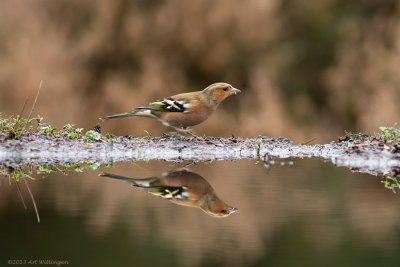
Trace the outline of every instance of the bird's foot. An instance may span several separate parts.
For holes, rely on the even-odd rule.
[[[193,139],[196,139],[198,137],[193,131],[191,128],[185,128],[186,133],[193,137]]]
[[[175,127],[171,127],[173,128],[177,131],[181,133],[187,134],[193,137],[193,138],[197,138],[197,135],[193,132],[191,128],[185,127],[187,128]]]

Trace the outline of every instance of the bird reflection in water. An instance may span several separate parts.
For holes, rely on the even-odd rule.
[[[209,215],[216,217],[225,217],[239,210],[228,205],[218,197],[210,184],[201,176],[188,170],[183,168],[166,172],[159,176],[140,179],[131,178],[108,173],[101,173],[100,176],[126,181],[134,186],[142,189],[153,195],[167,199],[173,203],[190,207],[197,207],[199,208]]]

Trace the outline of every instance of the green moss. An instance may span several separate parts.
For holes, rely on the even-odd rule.
[[[380,135],[384,138],[385,142],[391,142],[400,141],[400,129],[397,129],[394,124],[394,126],[388,127],[381,126],[379,129],[381,131]]]
[[[36,172],[36,174],[48,174],[56,172],[60,172],[66,175],[68,171],[81,172],[85,169],[90,170],[95,170],[101,167],[102,165],[107,168],[115,167],[113,163],[106,163],[104,164],[100,162],[91,162],[85,161],[80,163],[72,163],[52,165],[46,165],[30,167],[10,168],[0,168],[0,176],[8,176],[12,178],[18,182],[22,178],[32,178],[33,172]],[[138,164],[137,167],[141,168]]]
[[[99,168],[102,164],[101,162],[86,162],[84,165],[86,169],[91,170],[95,170]]]
[[[384,184],[384,187],[393,191],[393,193],[395,193],[397,192],[395,191],[400,189],[400,182],[399,178],[398,178],[388,175],[387,174],[381,182]]]
[[[14,117],[6,118],[0,118],[0,133],[6,134],[8,139],[16,139],[21,136],[24,132],[28,132],[34,134],[58,137],[65,137],[69,139],[79,139],[87,141],[93,140],[94,141],[99,141],[103,138],[100,132],[101,127],[100,125],[96,125],[93,130],[87,131],[83,136],[83,128],[74,128],[74,124],[67,124],[63,126],[61,130],[57,131],[57,128],[47,124],[43,123],[43,117],[39,116],[32,118],[28,120],[24,120],[18,116],[19,117],[13,118]],[[113,135],[109,133],[106,137],[111,141]]]
[[[39,126],[38,133],[41,134],[47,135],[52,134],[54,135],[56,130],[56,128],[51,126],[41,126],[40,128]]]
[[[49,173],[56,172],[56,171],[53,167],[49,166],[37,166],[39,167],[35,167],[35,169],[38,174],[43,173]]]
[[[107,133],[105,136],[111,146],[115,143],[114,136],[113,134]]]
[[[91,130],[87,131],[85,135],[88,141],[89,140],[93,140],[98,141],[102,139],[102,135],[98,132],[97,132],[94,130]]]
[[[146,135],[145,137],[150,138],[152,134],[153,133],[146,130],[143,131],[147,134]]]
[[[338,141],[341,142],[352,141],[356,141],[365,140],[372,137],[367,134],[363,133],[354,133],[346,131],[345,130],[345,135],[341,137],[338,138]]]
[[[101,133],[101,125],[100,124],[96,124],[93,128],[93,130],[99,133]]]
[[[62,136],[66,137],[70,139],[76,139],[82,136],[81,134],[83,130],[83,128],[78,128],[74,129],[74,125],[70,124],[66,124],[68,125],[63,126],[62,130],[58,133]]]

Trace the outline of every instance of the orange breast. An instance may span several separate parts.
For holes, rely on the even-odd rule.
[[[172,126],[179,127],[188,127],[197,125],[204,121],[211,115],[212,111],[206,110],[201,111],[203,112],[190,112],[186,113],[176,112],[164,112],[161,116],[162,119]]]

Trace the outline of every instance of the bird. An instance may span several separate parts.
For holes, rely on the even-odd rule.
[[[192,133],[190,127],[200,124],[208,118],[216,109],[221,102],[231,95],[242,92],[240,90],[227,83],[219,82],[210,85],[201,91],[177,94],[151,103],[147,106],[137,107],[131,112],[112,115],[101,118],[103,121],[111,119],[131,117],[136,116],[153,118],[158,120],[166,126],[171,127],[178,131],[191,134]]]
[[[227,204],[218,197],[212,187],[204,178],[199,175],[184,168],[182,168],[162,173],[162,175],[138,179],[107,173],[101,173],[100,176],[126,181],[134,186],[144,190],[151,194],[162,198],[167,199],[171,202],[176,204],[190,207],[199,208],[209,215],[215,217],[226,217],[238,211],[238,209]]]

